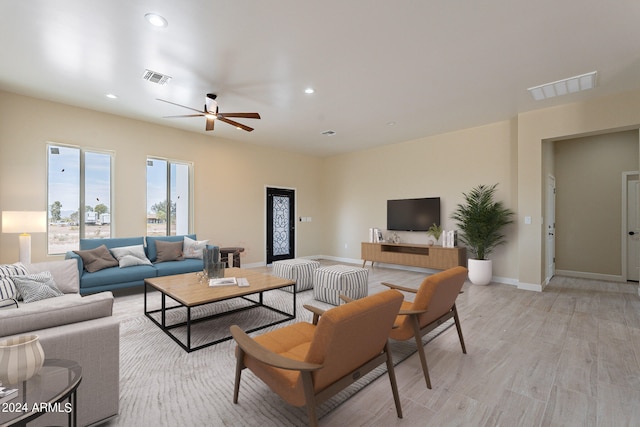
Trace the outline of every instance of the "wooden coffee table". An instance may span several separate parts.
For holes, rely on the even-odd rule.
[[[221,338],[192,347],[191,331],[193,324],[206,321],[210,321],[219,317],[254,308],[262,307],[282,315],[282,319],[264,324],[247,330],[248,333],[294,319],[296,315],[296,302],[295,281],[239,268],[226,268],[224,277],[246,278],[251,286],[245,287],[235,286],[210,287],[207,281],[201,281],[199,273],[190,273],[145,279],[144,304],[145,315],[150,319],[187,352],[195,351],[233,338],[228,334]],[[210,315],[199,317],[194,317],[192,311],[196,307],[228,300],[240,297],[251,304]],[[265,292],[282,289],[287,287],[292,287],[292,311],[289,313],[265,304],[263,296]],[[155,289],[161,293],[161,309],[149,310],[147,304],[147,295],[149,288]],[[181,309],[186,309],[186,321],[168,324],[166,315],[168,310]],[[186,327],[186,344],[172,330]],[[167,306],[167,297],[175,301],[178,305]],[[154,315],[160,312],[160,320]]]

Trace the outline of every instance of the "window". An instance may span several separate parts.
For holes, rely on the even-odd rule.
[[[48,170],[48,254],[55,255],[79,249],[79,238],[111,238],[111,185],[112,153],[86,150],[76,147],[53,144],[47,144]]]
[[[147,158],[147,236],[181,235],[189,233],[191,218],[191,186],[192,164],[185,162],[179,162],[156,158]]]

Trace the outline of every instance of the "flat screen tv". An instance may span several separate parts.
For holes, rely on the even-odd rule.
[[[429,198],[391,200],[387,200],[387,230],[408,231],[427,231],[433,223],[440,225],[440,197],[431,197]]]

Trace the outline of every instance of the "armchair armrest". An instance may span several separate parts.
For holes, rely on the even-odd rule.
[[[271,351],[259,344],[245,333],[243,330],[236,325],[231,325],[230,330],[231,334],[239,346],[244,352],[262,363],[278,368],[289,370],[308,371],[314,371],[322,368],[324,366],[320,364],[309,363],[296,360],[285,357]]]
[[[401,315],[413,315],[413,314],[417,315],[425,313],[429,310],[426,309],[421,309],[423,310],[400,310],[398,314]]]
[[[313,319],[312,324],[317,325],[320,316],[324,314],[326,310],[321,309],[317,307],[305,304],[304,303],[303,307],[313,313]]]
[[[385,282],[381,282],[382,285],[389,287],[389,288],[412,293],[417,293],[417,289],[410,288]]]
[[[342,294],[338,296],[340,297],[339,298],[346,303],[348,303],[356,300],[354,299]]]

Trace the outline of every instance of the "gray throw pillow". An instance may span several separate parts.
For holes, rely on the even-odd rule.
[[[151,265],[151,262],[146,256],[143,245],[135,245],[131,246],[128,246],[112,248],[111,252],[119,262],[119,267],[122,268],[138,265]]]
[[[108,248],[104,244],[94,249],[86,250],[72,251],[82,258],[84,265],[84,269],[88,272],[95,272],[106,268],[118,266],[119,264],[117,260],[112,255]]]
[[[50,272],[46,271],[45,272],[23,276],[15,276],[11,278],[20,292],[25,303],[28,303],[45,299],[64,295],[57,287],[53,278]]]
[[[157,256],[156,261],[157,263],[171,261],[179,261],[183,260],[183,241],[171,242],[159,240],[156,242]]]

